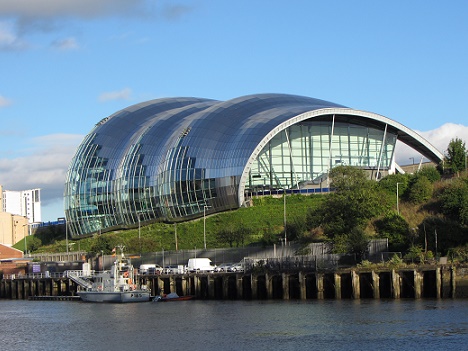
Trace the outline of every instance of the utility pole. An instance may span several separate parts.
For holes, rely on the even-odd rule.
[[[399,184],[402,184],[398,182],[396,184],[396,203],[398,216],[400,214],[399,207]]]

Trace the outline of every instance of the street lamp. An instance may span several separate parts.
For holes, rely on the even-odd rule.
[[[204,218],[203,216],[204,228],[204,248],[206,251],[206,210],[207,208],[211,208],[211,206],[205,205],[204,204],[203,210],[203,214]]]
[[[65,218],[66,240],[66,246],[67,260],[69,260],[69,251],[68,234],[68,226],[67,219]]]
[[[139,245],[139,255],[141,259],[141,250],[142,252],[141,243],[141,228],[140,213],[137,213],[138,223],[138,229]]]
[[[284,188],[284,212],[283,210],[284,214],[284,246],[286,246],[287,240],[287,227],[286,210],[286,191]]]
[[[27,235],[29,234],[25,234],[24,237],[24,253],[26,256],[27,252]],[[24,224],[23,227],[28,226],[28,231],[30,231],[30,227],[28,222],[27,224]],[[24,230],[23,233],[24,235]]]
[[[396,186],[396,199],[397,211],[398,215],[400,214],[399,207],[399,184],[403,184],[398,182],[396,184],[397,188]]]

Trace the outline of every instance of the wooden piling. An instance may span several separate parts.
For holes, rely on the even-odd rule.
[[[376,299],[380,299],[380,278],[378,274],[374,271],[372,271],[372,278],[373,294],[373,298]]]
[[[351,270],[351,275],[352,285],[353,295],[352,293],[353,299],[360,299],[360,279],[358,274],[353,270]]]
[[[392,270],[392,290],[393,294],[392,295],[394,299],[398,299],[400,298],[401,290],[401,278],[399,274],[394,270]]]
[[[335,299],[340,299],[342,298],[341,275],[337,273],[334,273],[334,277],[335,295]]]

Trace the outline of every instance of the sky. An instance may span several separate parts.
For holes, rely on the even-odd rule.
[[[63,216],[63,191],[68,165],[82,140],[100,120],[130,105],[157,98],[170,97],[195,97],[226,100],[249,94],[268,93],[296,94],[330,101],[356,109],[373,112],[394,120],[419,133],[444,154],[451,139],[468,140],[468,2],[463,0],[442,1],[424,0],[401,1],[351,0],[184,0],[0,0],[0,183],[7,191],[41,188],[43,221],[53,221]],[[398,145],[397,162],[403,165],[419,161],[421,156],[412,150]]]

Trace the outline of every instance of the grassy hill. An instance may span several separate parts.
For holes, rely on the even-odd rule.
[[[142,226],[139,234],[138,229],[120,230],[77,240],[69,240],[70,250],[78,250],[90,252],[100,252],[109,253],[116,245],[125,245],[126,251],[138,253],[140,249],[141,242],[141,252],[150,252],[176,249],[176,232],[177,234],[177,249],[185,249],[202,248],[204,244],[204,222],[203,217],[196,220],[176,224],[156,223],[146,226]],[[245,233],[243,239],[233,240],[232,246],[245,246],[270,241],[275,242],[284,236],[284,201],[282,197],[276,198],[270,197],[254,198],[252,207],[244,208],[212,215],[206,217],[206,237],[207,247],[212,248],[230,247],[229,243],[221,239],[219,233],[226,231],[236,234],[239,228],[244,228]],[[308,209],[318,206],[323,199],[323,195],[302,196],[298,195],[291,195],[286,197],[286,218],[287,228],[298,222],[304,222]],[[32,252],[66,252],[66,242],[64,233],[39,233],[36,238],[42,242],[37,244]],[[23,239],[14,246],[21,250],[25,247]],[[31,251],[32,238],[28,238],[28,247]]]

